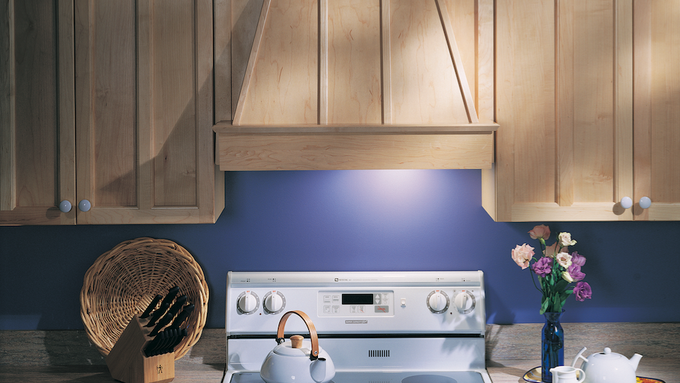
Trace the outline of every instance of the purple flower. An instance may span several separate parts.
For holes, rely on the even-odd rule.
[[[532,269],[539,277],[544,277],[550,274],[552,270],[553,259],[548,257],[542,257],[536,262],[532,265]]]
[[[572,259],[571,257],[572,264],[575,264],[579,266],[580,267],[584,266],[586,262],[586,258],[576,252],[573,252],[571,255]]]
[[[586,299],[591,299],[592,297],[592,290],[590,286],[587,282],[578,282],[575,287],[574,286],[573,292],[577,301],[583,301]]]
[[[573,281],[579,281],[584,279],[586,274],[582,272],[581,273],[581,268],[582,267],[577,264],[573,263],[572,264],[567,270]]]

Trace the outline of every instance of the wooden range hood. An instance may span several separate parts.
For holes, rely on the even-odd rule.
[[[480,92],[473,96],[454,35],[452,8],[443,0],[416,1],[408,0],[305,0],[279,1],[263,0],[249,56],[240,66],[235,56],[232,64],[233,102],[232,121],[221,121],[216,124],[218,160],[221,170],[441,169],[469,168],[490,168],[493,162],[493,134],[499,127],[494,122],[479,122],[475,100],[482,104]],[[472,11],[473,55],[479,51],[478,37],[494,33],[480,33],[480,25],[493,28],[493,6]],[[479,56],[468,60],[476,79],[493,79],[477,71]],[[239,17],[233,14],[231,40],[237,40]],[[485,114],[493,116],[492,102]]]

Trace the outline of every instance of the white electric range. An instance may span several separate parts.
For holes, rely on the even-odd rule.
[[[226,322],[227,365],[223,383],[264,383],[258,372],[267,354],[277,345],[276,334],[280,319],[286,311],[301,310],[310,317],[318,334],[319,344],[332,358],[336,372],[333,383],[492,383],[485,368],[485,304],[484,279],[482,271],[436,271],[432,272],[231,272],[227,273]],[[286,324],[286,339],[295,334],[309,336],[308,329],[299,317],[291,316]]]

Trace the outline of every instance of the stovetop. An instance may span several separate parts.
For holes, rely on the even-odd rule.
[[[330,383],[485,383],[480,372],[470,371],[421,372],[336,372],[335,376]],[[259,374],[254,372],[238,373],[233,375],[230,383],[264,383]]]

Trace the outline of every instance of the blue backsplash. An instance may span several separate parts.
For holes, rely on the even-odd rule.
[[[536,223],[495,223],[481,207],[480,170],[409,170],[405,171],[330,171],[230,172],[226,174],[226,208],[215,225],[135,225],[48,227],[42,226],[0,227],[0,291],[3,297],[0,307],[0,330],[79,329],[83,327],[79,314],[79,295],[85,273],[98,256],[124,240],[145,236],[174,240],[191,252],[203,269],[210,289],[207,328],[224,328],[226,271],[429,270],[484,270],[486,278],[488,323],[506,324],[544,321],[539,314],[540,293],[533,287],[528,269],[522,270],[510,259],[510,250],[518,244],[538,245],[526,234]],[[680,292],[677,281],[680,268],[680,247],[674,238],[680,233],[680,222],[565,222],[548,224],[553,232],[569,231],[578,243],[573,249],[588,258],[583,270],[593,290],[593,300],[578,303],[571,297],[565,306],[564,322],[680,322],[680,308],[671,296]]]

